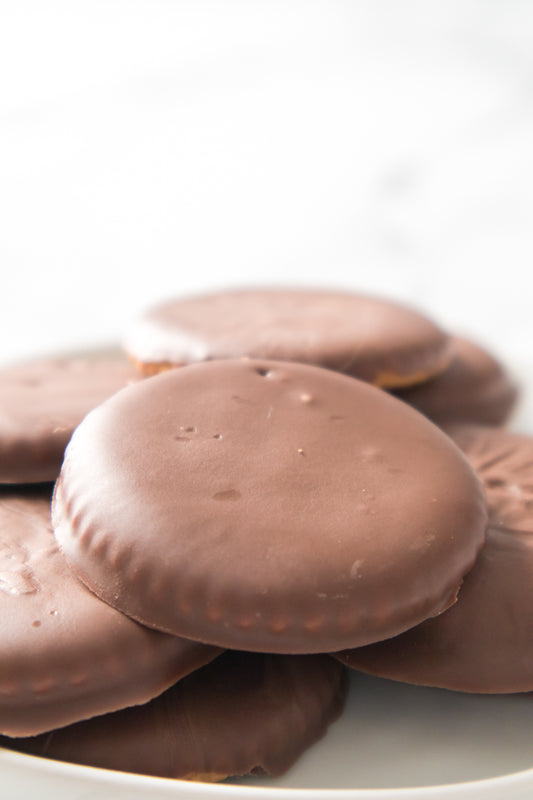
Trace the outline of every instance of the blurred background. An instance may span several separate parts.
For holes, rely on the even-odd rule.
[[[517,364],[531,364],[533,260],[533,4],[525,0],[97,0],[0,0],[0,277],[1,361],[117,340],[132,316],[162,298],[220,287],[265,284],[324,285],[384,294],[423,308],[448,327],[477,337]]]

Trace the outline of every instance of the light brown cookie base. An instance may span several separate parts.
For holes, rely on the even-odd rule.
[[[515,406],[519,392],[516,383],[503,364],[484,348],[464,338],[453,337],[451,341],[451,351],[453,356],[450,366],[438,375],[419,385],[398,390],[397,396],[418,410],[440,426],[455,422],[498,426],[505,424]]]
[[[446,352],[432,371],[428,370],[405,374],[392,371],[381,371],[370,384],[380,388],[392,390],[416,386],[434,378],[439,375],[448,368],[451,362],[451,355]],[[144,362],[129,356],[130,361],[143,377],[152,377],[172,369],[180,368],[186,366],[184,362],[178,363],[172,363],[168,361],[160,362]]]

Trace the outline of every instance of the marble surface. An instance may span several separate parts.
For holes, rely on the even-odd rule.
[[[131,316],[162,297],[229,285],[312,283],[378,292],[415,303],[435,314],[443,324],[477,336],[518,360],[528,360],[533,326],[530,309],[533,280],[533,6],[526,0],[193,0],[0,0],[0,266],[2,276],[0,361],[117,338]]]

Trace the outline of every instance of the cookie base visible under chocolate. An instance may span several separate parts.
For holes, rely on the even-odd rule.
[[[125,337],[125,349],[144,375],[153,375],[170,367],[212,360],[247,357],[297,362],[324,367],[353,376],[382,387],[397,388],[416,384],[438,374],[448,366],[451,358],[448,337],[432,322],[418,312],[393,302],[370,296],[322,290],[263,289],[259,290],[236,290],[170,301],[150,311],[135,323]]]
[[[518,398],[518,388],[502,364],[483,348],[467,340],[456,337],[451,342],[454,354],[450,366],[436,377],[416,386],[397,391],[397,396],[417,409],[439,425],[457,422],[490,425],[503,425],[507,420]]]

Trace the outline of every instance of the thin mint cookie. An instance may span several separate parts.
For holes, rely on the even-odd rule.
[[[2,634],[0,638],[0,732],[14,737],[34,734],[151,699],[179,679],[218,655],[218,650],[146,629],[101,601],[73,576],[60,552],[50,526],[50,491],[2,489],[0,493],[0,605]]]
[[[270,289],[266,290],[231,291],[171,301],[154,308],[133,324],[124,340],[125,350],[144,374],[151,375],[168,368],[208,360],[247,357],[293,361],[326,367],[384,387],[399,387],[415,384],[441,372],[450,362],[448,338],[435,324],[419,313],[398,304],[377,298],[338,292]]]
[[[138,378],[135,369],[122,357],[103,356],[45,359],[2,369],[0,373],[0,483],[30,483],[55,481],[59,473],[65,449],[74,429],[88,412],[117,391]]]
[[[518,389],[505,367],[487,350],[465,339],[456,337],[452,339],[453,357],[450,366],[439,375],[426,382],[397,392],[397,396],[414,407],[438,424],[461,423],[470,423],[486,425],[501,425],[506,422],[518,399]]]
[[[234,649],[288,653],[326,652],[382,639],[406,629],[449,606],[484,541],[486,513],[484,494],[471,468],[451,440],[417,412],[379,389],[331,371],[294,363],[251,360],[211,362],[173,370],[126,388],[87,416],[70,443],[55,494],[53,517],[56,536],[75,573],[102,599],[145,624],[181,636]]]
[[[3,745],[28,753],[85,765],[162,777],[212,781],[259,771],[276,776],[285,772],[305,750],[324,735],[328,727],[341,713],[347,690],[346,673],[343,667],[328,656],[283,656],[228,652],[182,681],[148,704],[96,718],[29,739],[0,740]]]
[[[357,669],[401,681],[477,693],[529,692],[533,690],[533,439],[497,429],[457,425],[446,429],[466,455],[483,482],[487,493],[490,517],[486,543],[472,571],[466,576],[456,604],[443,614],[391,640],[341,654],[342,661]]]

